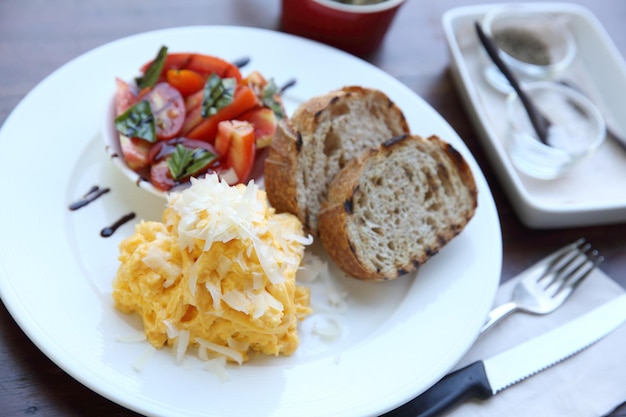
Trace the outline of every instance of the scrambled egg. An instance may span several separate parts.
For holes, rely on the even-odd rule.
[[[196,346],[204,356],[215,354],[241,364],[247,360],[252,351],[269,355],[292,354],[298,345],[297,323],[310,313],[308,289],[297,285],[294,277],[304,255],[304,248],[312,239],[304,236],[302,226],[297,218],[289,214],[276,214],[268,204],[265,192],[253,184],[231,187],[212,175],[200,180],[192,179],[192,186],[182,192],[171,194],[161,222],[143,221],[136,226],[135,233],[120,244],[119,267],[113,286],[113,296],[116,308],[125,313],[138,313],[142,319],[147,340],[155,347],[172,346],[180,360],[189,347]]]

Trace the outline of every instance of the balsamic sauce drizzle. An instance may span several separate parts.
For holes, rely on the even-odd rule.
[[[81,199],[73,203],[68,206],[69,210],[74,211],[79,209],[89,204],[110,191],[109,187],[101,188],[95,184],[89,190]],[[101,236],[106,238],[112,236],[118,228],[136,217],[135,213],[130,213],[125,215],[118,220],[113,224],[102,229],[100,233]]]
[[[103,237],[108,237],[112,236],[115,231],[120,227],[129,221],[135,218],[136,214],[132,212],[125,215],[115,222],[115,223],[110,226],[106,227],[101,230],[100,235]]]
[[[87,205],[95,200],[104,194],[109,192],[111,190],[108,188],[101,188],[96,185],[91,188],[81,199],[69,205],[69,210],[73,211],[81,208]]]

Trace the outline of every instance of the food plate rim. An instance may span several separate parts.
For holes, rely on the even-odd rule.
[[[475,301],[468,301],[471,311],[455,314],[467,321],[459,334],[442,336],[437,329],[432,338],[449,340],[451,345],[432,361],[437,365],[431,366],[424,375],[408,375],[395,369],[384,370],[387,378],[392,379],[395,371],[408,383],[403,386],[387,387],[384,396],[369,400],[346,390],[347,401],[358,399],[361,403],[325,405],[325,407],[337,406],[335,416],[355,416],[386,411],[409,399],[444,375],[469,348],[476,337],[497,290],[502,259],[502,245],[497,210],[486,180],[465,144],[452,128],[437,112],[406,86],[385,72],[362,60],[325,45],[270,30],[232,26],[190,26],[151,31],[125,37],[93,49],[66,63],[43,80],[27,94],[9,116],[0,131],[0,150],[14,150],[8,137],[25,128],[23,123],[30,108],[46,98],[42,94],[56,90],[79,65],[86,65],[115,53],[119,50],[145,44],[156,44],[161,39],[180,39],[183,35],[227,33],[236,37],[245,35],[286,44],[318,54],[359,69],[393,92],[401,102],[407,102],[424,112],[424,116],[467,158],[479,188],[479,207],[476,215],[466,230],[425,267],[424,271],[446,269],[444,259],[452,253],[471,255],[472,251],[460,250],[460,245],[477,240],[489,245],[489,251],[484,247],[471,247],[480,259],[470,265],[480,265],[485,270],[468,272],[468,279],[476,279],[480,287]],[[27,303],[32,297],[40,297],[39,292],[53,288],[71,289],[74,284],[69,281],[50,282],[36,281],[41,287],[24,292],[20,278],[34,276],[45,267],[53,271],[63,271],[69,276],[85,275],[79,264],[63,265],[64,255],[71,256],[73,243],[61,239],[52,254],[32,251],[17,253],[8,242],[1,242],[0,269],[0,296],[14,319],[31,340],[41,351],[75,379],[99,394],[132,410],[153,415],[198,415],[192,410],[186,410],[150,396],[136,396],[142,391],[140,374],[118,380],[121,372],[112,361],[92,364],[90,368],[66,351],[62,335],[72,338],[78,330],[66,325],[63,329],[43,329],[42,312]],[[56,209],[46,209],[47,215],[27,226],[27,230],[48,230],[50,234],[67,232],[68,219],[76,214],[68,214],[67,203],[76,197],[75,190],[64,189],[59,194],[45,188],[49,179],[43,178],[41,183],[46,205]],[[323,358],[313,361],[315,365],[350,367],[364,366],[372,359],[361,356],[373,349],[386,349],[385,342],[379,334],[387,332],[399,333],[404,325],[415,324],[417,313],[405,316],[407,323],[394,323],[393,329],[377,331],[353,349],[336,364],[337,358]],[[74,164],[60,164],[57,175],[64,179],[75,179],[77,159],[90,149],[68,150]],[[279,403],[266,411],[275,415],[287,415],[291,412],[305,412],[289,408],[295,405]],[[57,114],[53,110],[51,115],[41,115],[61,132],[63,127],[53,116]],[[10,192],[20,192],[19,186],[3,178],[2,185]],[[16,249],[28,244],[26,236],[14,236]],[[329,411],[319,404],[306,410],[313,415]],[[8,228],[17,215],[3,216],[0,225]],[[104,314],[113,309],[111,300],[101,300]],[[41,145],[43,154],[55,149],[54,144],[46,143]],[[0,161],[10,168],[15,163],[0,153]],[[299,366],[312,373],[315,367],[309,363]],[[107,102],[95,107],[103,114],[109,100],[102,100]],[[76,306],[86,308],[86,300],[75,300]],[[55,243],[54,237],[45,235],[41,241]],[[381,363],[393,363],[393,358],[380,357]],[[419,285],[438,285],[430,280],[424,279]],[[404,110],[410,121],[413,110]],[[35,197],[26,197],[26,202],[37,201]],[[285,376],[296,373],[284,368]],[[423,341],[425,350],[434,347]],[[80,356],[73,346],[68,351]],[[478,238],[478,233],[485,233],[486,238]],[[76,285],[83,289],[86,284],[81,282]],[[412,293],[418,284],[411,283]],[[401,309],[407,309],[406,303],[402,303]],[[61,309],[64,316],[71,313]],[[445,289],[454,293],[455,288]],[[35,208],[25,212],[31,214]]]

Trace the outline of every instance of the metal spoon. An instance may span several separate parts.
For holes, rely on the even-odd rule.
[[[495,43],[489,36],[485,34],[478,22],[475,22],[475,27],[479,38],[487,53],[501,72],[507,79],[517,94],[527,112],[532,125],[542,143],[547,144],[548,130],[552,124],[548,118],[542,114],[522,89],[519,82],[507,65],[503,62],[498,53],[498,49]]]

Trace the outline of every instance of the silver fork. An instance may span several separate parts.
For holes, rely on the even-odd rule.
[[[578,286],[604,259],[591,245],[582,238],[549,255],[520,274],[518,283],[514,288],[511,301],[494,308],[488,315],[486,322],[481,329],[481,333],[485,332],[500,320],[517,311],[535,314],[547,314],[559,308]]]

